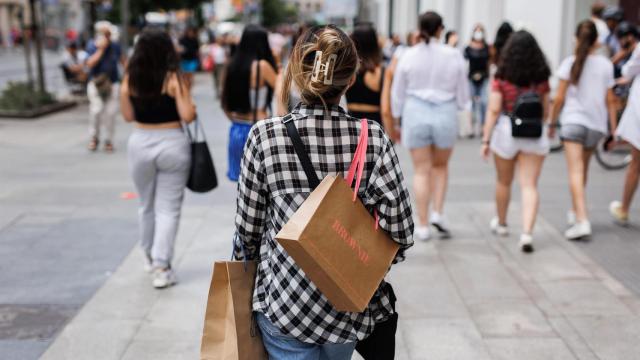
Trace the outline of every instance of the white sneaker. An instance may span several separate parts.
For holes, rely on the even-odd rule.
[[[619,201],[615,201],[611,202],[609,207],[609,211],[611,215],[614,219],[614,222],[622,226],[628,226],[628,213],[623,212],[622,207],[622,203]]]
[[[153,269],[152,262],[151,258],[146,255],[142,255],[144,256],[144,263],[143,268],[145,272],[150,273],[151,273]]]
[[[499,222],[498,216],[491,219],[490,225],[491,231],[495,234],[496,234],[503,237],[508,235],[508,229],[507,225],[501,225]]]
[[[414,230],[414,236],[418,239],[424,241],[426,241],[430,239],[430,230],[428,226],[416,226]]]
[[[533,244],[532,246],[533,239],[531,235],[530,234],[522,233],[520,237],[519,246],[522,252],[526,253],[530,253],[534,251]]]
[[[575,225],[577,221],[575,212],[573,210],[569,210],[566,215],[567,223],[570,227],[571,226]]]
[[[447,226],[446,227],[444,216],[437,212],[432,212],[430,218],[430,224],[436,228],[436,229],[444,239],[450,237],[450,232]]]
[[[159,289],[168,287],[177,284],[177,279],[173,270],[171,269],[162,269],[156,268],[153,272],[153,276],[152,283],[153,287]]]
[[[565,231],[565,237],[570,240],[578,240],[586,238],[591,236],[592,233],[590,221],[582,221],[580,222],[576,222],[575,224]]]

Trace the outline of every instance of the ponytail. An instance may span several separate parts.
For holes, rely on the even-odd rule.
[[[585,62],[593,45],[596,43],[598,36],[597,30],[593,21],[589,20],[585,20],[578,24],[575,35],[577,40],[575,55],[575,59],[570,71],[570,83],[576,85],[577,85],[580,79]]]
[[[427,11],[419,17],[419,21],[420,35],[424,40],[426,44],[429,44],[431,37],[437,34],[437,33],[443,26],[443,21],[441,16],[435,12],[431,11]]]

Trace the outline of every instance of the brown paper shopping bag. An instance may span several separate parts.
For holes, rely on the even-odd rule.
[[[201,360],[262,360],[267,358],[257,325],[253,322],[251,302],[256,269],[256,264],[252,261],[245,262],[239,261],[235,262],[215,262],[208,299],[201,346]]]
[[[340,176],[327,176],[309,196],[276,236],[277,240],[336,309],[340,311],[362,312],[367,306],[391,264],[400,246],[391,240],[386,232],[377,228],[377,221],[371,215],[357,197],[357,193],[350,187],[356,175],[356,183],[355,190],[359,188],[366,157],[367,136],[368,132],[366,119],[362,123],[359,144],[346,181]]]

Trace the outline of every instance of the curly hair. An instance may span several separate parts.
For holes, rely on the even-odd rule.
[[[551,72],[545,56],[532,34],[526,31],[522,30],[512,34],[502,50],[496,74],[496,78],[507,81],[518,86],[524,87],[544,82],[549,79]]]

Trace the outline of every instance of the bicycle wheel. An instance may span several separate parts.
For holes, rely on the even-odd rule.
[[[608,170],[617,170],[626,168],[631,161],[631,149],[629,144],[617,144],[611,150],[606,150],[606,146],[610,138],[606,137],[601,140],[596,147],[595,154],[596,159],[602,167]]]

